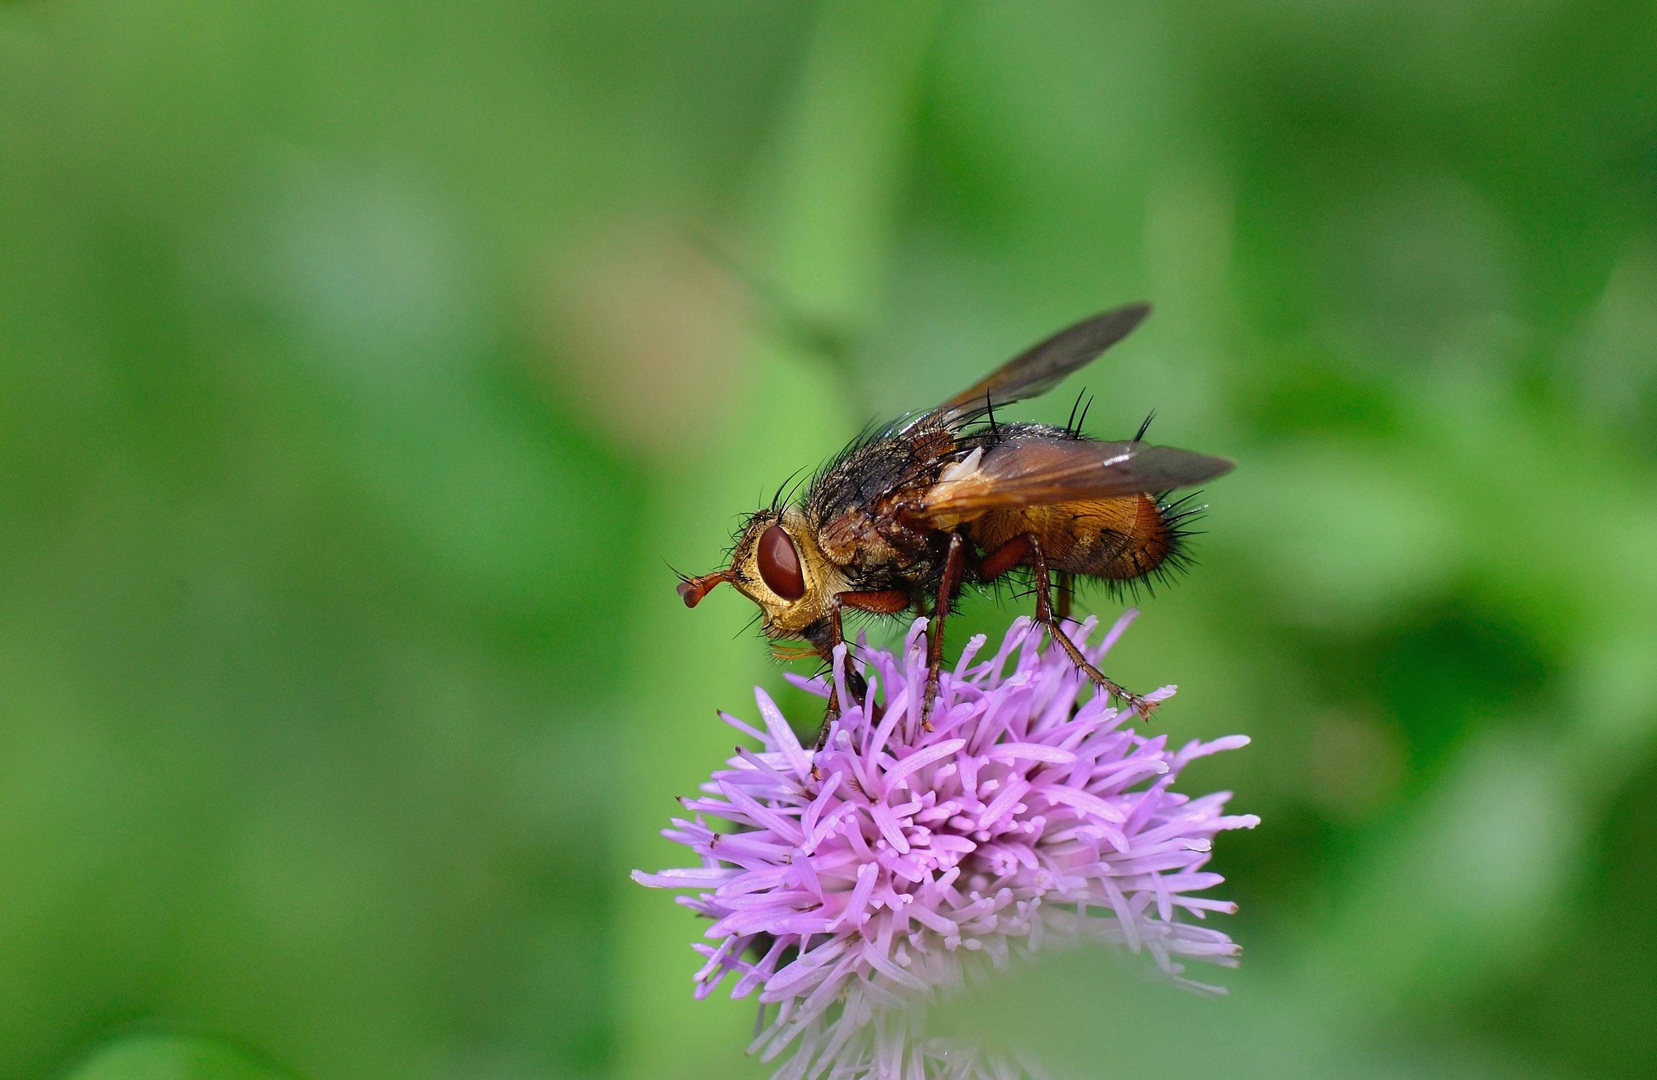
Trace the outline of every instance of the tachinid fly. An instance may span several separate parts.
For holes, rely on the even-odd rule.
[[[681,580],[679,593],[692,608],[715,586],[726,581],[761,607],[764,634],[774,639],[801,639],[826,660],[841,641],[843,609],[893,616],[910,610],[933,615],[923,716],[929,716],[937,691],[946,616],[964,586],[988,584],[1015,568],[1029,568],[1034,580],[1035,616],[1078,668],[1105,691],[1145,714],[1151,703],[1119,686],[1088,662],[1061,627],[1072,577],[1128,584],[1179,565],[1182,511],[1163,495],[1222,475],[1233,467],[1231,461],[1140,441],[1097,441],[1071,426],[999,422],[995,409],[1046,392],[1131,332],[1149,314],[1149,304],[1131,304],[1082,320],[1012,359],[984,379],[927,412],[899,419],[852,443],[815,476],[799,500],[761,510],[746,520],[726,569]],[[838,703],[831,694],[829,716],[838,715]]]

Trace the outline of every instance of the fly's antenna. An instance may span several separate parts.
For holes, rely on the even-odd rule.
[[[1156,410],[1153,408],[1142,423],[1131,441],[1138,442],[1142,441],[1152,423],[1156,416]]]
[[[676,590],[687,608],[695,608],[707,594],[718,585],[732,580],[729,570],[717,571],[698,576],[690,576],[685,574],[668,564],[668,568],[678,579]]]

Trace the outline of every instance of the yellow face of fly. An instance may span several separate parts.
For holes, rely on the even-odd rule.
[[[845,586],[837,567],[824,556],[807,521],[798,508],[790,507],[779,512],[765,511],[752,517],[734,549],[729,569],[725,572],[732,585],[762,609],[764,631],[770,637],[792,637],[829,615],[833,596]]]

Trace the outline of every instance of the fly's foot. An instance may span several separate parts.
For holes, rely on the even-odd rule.
[[[826,712],[814,745],[814,752],[821,752],[826,746],[833,723],[838,719],[840,714],[831,695],[829,707]]]
[[[1076,665],[1101,692],[1105,693],[1111,700],[1121,702],[1131,712],[1137,712],[1144,720],[1149,720],[1153,711],[1160,703],[1131,692],[1106,676],[1093,665],[1084,660]]]
[[[939,674],[935,669],[929,672],[924,686],[921,713],[922,727],[927,732],[931,732],[935,729],[930,719],[940,693],[940,679]]]
[[[1161,703],[1133,693],[1101,675],[1093,680],[1098,687],[1112,698],[1125,704],[1130,712],[1136,712],[1144,719],[1148,721],[1151,717],[1153,710]]]
[[[831,683],[829,689],[829,694],[825,714],[813,747],[813,754],[822,752],[827,745],[832,725],[839,717],[841,712],[838,700],[837,688]],[[814,779],[820,780],[821,776],[814,763],[812,772]]]

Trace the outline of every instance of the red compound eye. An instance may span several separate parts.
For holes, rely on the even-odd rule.
[[[761,535],[757,550],[757,562],[760,575],[767,586],[782,599],[792,601],[801,598],[806,590],[800,562],[794,543],[786,531],[780,525],[772,525]]]

